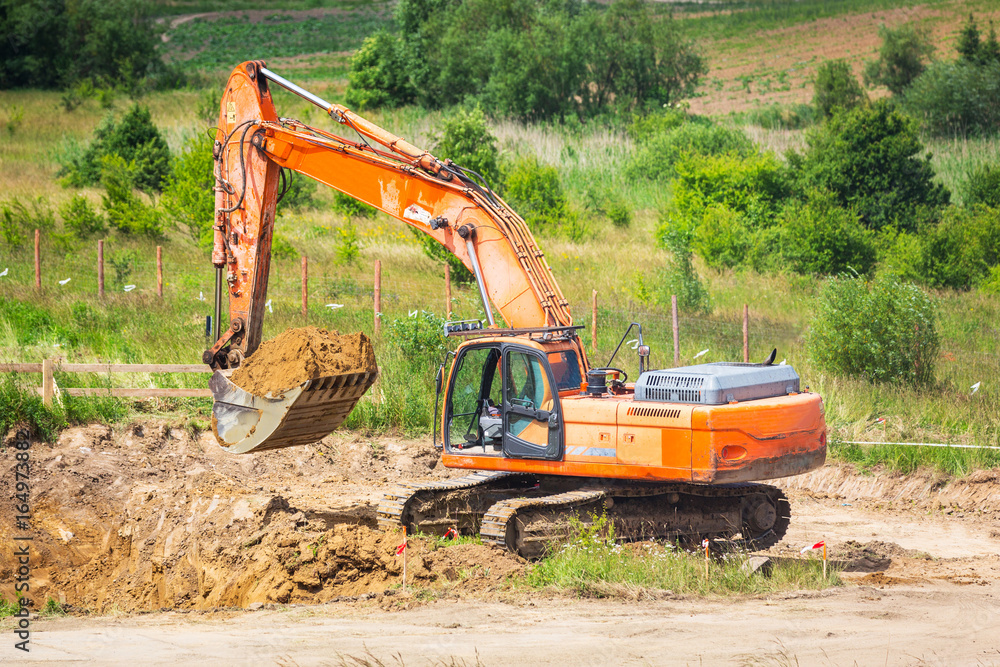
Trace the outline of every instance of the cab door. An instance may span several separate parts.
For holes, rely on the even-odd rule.
[[[563,456],[563,425],[557,388],[546,357],[535,349],[513,345],[505,345],[503,351],[503,452],[506,457],[552,460],[561,460]]]

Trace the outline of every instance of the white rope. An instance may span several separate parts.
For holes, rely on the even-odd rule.
[[[916,446],[950,448],[977,449],[1000,450],[1000,447],[992,446],[965,445],[959,444],[925,443],[889,442],[850,441],[845,441],[835,440],[834,444],[882,445],[891,445]]]

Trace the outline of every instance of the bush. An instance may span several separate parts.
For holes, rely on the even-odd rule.
[[[930,297],[912,284],[902,283],[892,276],[881,276],[870,282],[860,277],[842,275],[831,279],[825,283],[817,299],[816,312],[806,336],[808,352],[822,370],[877,382],[927,384],[934,379],[934,367],[940,344],[936,328],[935,306]]]
[[[86,239],[96,234],[101,234],[108,229],[104,218],[91,204],[87,198],[81,195],[74,195],[72,199],[60,208],[60,214],[67,229],[78,239]]]
[[[336,255],[340,263],[349,264],[354,262],[360,254],[361,245],[357,230],[353,222],[349,222],[337,230],[338,237],[336,245]]]
[[[215,203],[213,189],[215,183],[213,151],[214,139],[206,133],[198,133],[186,142],[183,152],[174,159],[171,173],[166,182],[161,201],[164,208],[174,220],[187,230],[190,237],[205,248],[210,248],[213,242],[214,210]]]
[[[963,290],[969,289],[989,279],[991,270],[1000,262],[1000,210],[981,206],[968,208],[947,207],[939,223],[925,227],[919,235],[901,235],[894,240],[885,260],[886,268],[895,275],[933,287],[947,287]]]
[[[541,164],[534,156],[521,156],[507,166],[505,175],[507,200],[513,209],[519,213],[534,233],[552,234],[558,231],[562,224],[569,221],[568,203],[556,167]]]
[[[622,229],[630,227],[633,217],[633,212],[627,200],[621,193],[619,189],[597,185],[588,189],[585,194],[585,206],[587,210],[610,221],[614,227]]]
[[[934,47],[926,30],[912,25],[903,25],[895,29],[880,26],[879,33],[882,43],[879,49],[879,58],[865,63],[864,78],[866,85],[884,85],[895,95],[899,95],[925,70],[925,62],[933,53]]]
[[[711,124],[709,120],[696,116],[689,116],[683,109],[669,107],[644,115],[636,116],[628,126],[627,133],[635,141],[641,143],[648,141],[658,135],[665,134],[687,123],[701,122]]]
[[[113,154],[102,158],[102,174],[101,181],[105,189],[102,199],[103,206],[110,226],[122,234],[132,236],[144,236],[151,239],[160,239],[164,237],[163,217],[160,210],[144,202],[141,196],[136,193],[136,183],[141,177],[141,173],[134,161],[127,162],[120,156]]]
[[[889,224],[905,230],[914,230],[920,208],[936,209],[948,204],[950,194],[942,185],[935,183],[929,155],[921,157],[923,149],[914,123],[899,113],[884,99],[871,105],[837,113],[824,124],[807,133],[807,149],[803,156],[791,155],[790,160],[804,186],[833,192],[842,207],[855,209],[867,227],[878,231]]]
[[[317,189],[317,182],[308,177],[285,169],[286,179],[284,193],[276,204],[276,212],[293,211],[297,212],[306,209],[314,209],[318,206],[316,197]]]
[[[388,342],[399,350],[405,358],[411,362],[411,366],[421,368],[430,368],[440,363],[449,348],[449,342],[444,333],[444,320],[430,312],[421,311],[415,315],[392,320],[386,328],[386,337]]]
[[[707,314],[711,312],[711,300],[708,292],[700,280],[693,266],[692,247],[692,233],[690,229],[678,224],[673,224],[667,219],[661,218],[659,244],[668,250],[671,256],[671,262],[661,278],[660,298],[669,304],[671,296],[677,296],[678,306],[687,312]]]
[[[733,268],[744,264],[753,245],[754,230],[749,229],[744,216],[725,205],[716,203],[708,206],[701,212],[701,222],[696,228],[692,243],[693,248],[709,267],[719,269]]]
[[[848,62],[842,59],[825,61],[818,67],[814,87],[814,93],[813,104],[821,116],[828,118],[838,110],[851,109],[863,104],[867,97],[855,77]]]
[[[632,179],[666,180],[674,176],[676,163],[687,154],[710,156],[728,155],[747,157],[756,152],[754,145],[741,130],[712,125],[688,123],[666,133],[653,136],[633,154],[626,169],[626,175]]]
[[[360,47],[351,58],[346,99],[347,104],[360,110],[386,106],[397,107],[414,102],[415,93],[410,83],[407,71],[408,59],[403,43],[394,35],[384,30],[366,38]]]
[[[293,259],[300,254],[285,236],[277,232],[272,235],[271,248],[271,256],[272,260],[277,259]]]
[[[783,265],[798,273],[821,275],[835,274],[851,270],[863,274],[867,273],[874,267],[876,256],[874,233],[864,227],[856,213],[840,207],[833,196],[824,192],[811,192],[805,202],[794,202],[785,207],[778,219],[779,247],[775,249]]]
[[[442,134],[436,138],[434,147],[437,158],[450,160],[462,168],[479,174],[487,184],[496,187],[502,186],[502,176],[499,164],[499,154],[496,137],[492,134],[486,124],[486,120],[481,108],[477,106],[470,111],[459,110],[444,121]]]
[[[981,165],[971,171],[961,190],[965,206],[983,205],[1000,210],[1000,165]]]
[[[349,218],[363,218],[367,219],[372,217],[376,214],[377,209],[339,191],[335,191],[333,205],[332,207],[335,212]]]
[[[979,65],[965,61],[950,62],[934,62],[915,80],[907,91],[902,102],[904,110],[919,121],[923,129],[935,135],[975,135],[993,132],[1000,124],[1000,62]]]
[[[769,129],[787,129],[792,130],[804,128],[816,123],[816,111],[814,107],[808,104],[795,104],[791,105],[772,104],[744,112],[743,117],[743,122]]]
[[[26,204],[15,198],[0,203],[0,237],[6,243],[12,246],[19,246],[29,241],[33,241],[35,228],[43,232],[53,230],[55,223],[55,217],[46,199],[39,197]]]
[[[68,162],[63,164],[59,172],[67,184],[79,187],[96,185],[101,181],[103,166],[102,161],[105,157],[116,155],[135,165],[133,182],[135,187],[144,191],[159,191],[165,184],[170,171],[170,154],[166,142],[152,121],[148,108],[133,104],[117,123],[112,115],[107,116],[97,128],[90,145],[81,155],[71,157]]]
[[[714,204],[719,204],[744,216],[746,225],[752,229],[769,226],[780,209],[781,202],[789,195],[789,185],[785,169],[772,153],[742,157],[731,155],[709,156],[685,155],[675,166],[677,177],[674,183],[674,202],[679,219],[692,228],[700,224],[705,210]]]

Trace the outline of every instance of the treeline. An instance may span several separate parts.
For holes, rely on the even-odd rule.
[[[152,3],[135,0],[0,0],[0,88],[67,88],[84,80],[101,87],[122,87],[130,91],[151,87],[169,87],[177,83],[180,74],[163,64],[157,50],[162,30],[151,16]]]
[[[670,17],[658,14],[643,0],[617,0],[606,8],[576,0],[507,0],[400,0],[395,10],[395,32],[382,31],[368,38],[352,59],[347,96],[348,104],[360,108],[416,104],[429,109],[476,102],[489,114],[526,120],[596,116],[604,113],[655,108],[691,96],[707,66]]]

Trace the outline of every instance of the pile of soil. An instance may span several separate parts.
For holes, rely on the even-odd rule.
[[[261,396],[269,394],[275,396],[310,379],[328,376],[358,373],[377,373],[377,366],[372,344],[364,333],[341,335],[337,332],[313,327],[288,329],[271,340],[263,342],[259,347],[230,377],[232,382],[250,393]]]
[[[215,447],[210,433],[196,434],[161,421],[148,421],[117,430],[97,425],[67,429],[56,443],[31,443],[32,598],[43,603],[48,598],[94,612],[244,607],[257,603],[312,603],[391,590],[401,583],[402,557],[395,555],[402,534],[377,531],[375,509],[385,487],[406,480],[448,477],[464,473],[443,468],[430,441],[398,438],[369,438],[353,433],[332,434],[312,445],[234,456]],[[484,545],[457,545],[435,549],[435,543],[411,537],[407,554],[408,584],[462,595],[502,589],[508,577],[525,571],[523,559]],[[0,496],[14,497],[12,437],[0,443],[0,461],[7,461],[0,476]],[[10,549],[0,551],[0,594],[12,600],[17,559]],[[0,543],[13,544],[15,503],[0,504]]]

